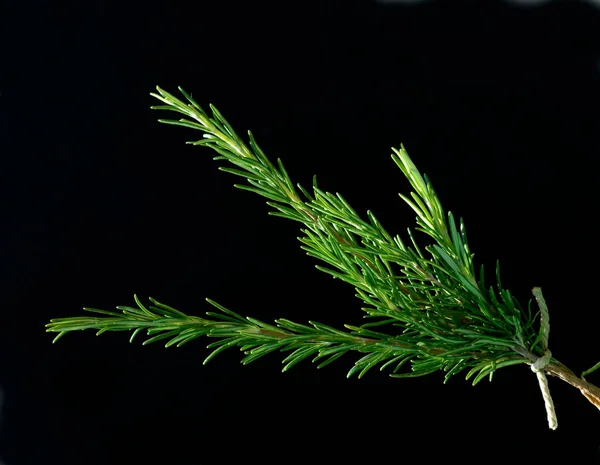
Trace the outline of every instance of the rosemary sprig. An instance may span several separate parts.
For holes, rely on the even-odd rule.
[[[273,326],[236,313],[210,300],[218,312],[207,312],[208,318],[192,317],[150,298],[152,305],[147,307],[135,296],[137,307],[118,307],[119,313],[89,308],[83,309],[102,316],[52,319],[46,331],[58,333],[54,341],[72,330],[94,329],[99,334],[108,331],[133,331],[131,339],[144,330],[149,337],[144,344],[167,339],[166,346],[181,345],[202,336],[218,339],[207,346],[212,350],[205,363],[223,350],[236,346],[245,354],[242,363],[248,363],[274,351],[290,352],[283,361],[285,371],[304,359],[312,358],[321,368],[353,350],[362,354],[347,374],[361,377],[372,368],[389,369],[392,377],[422,376],[439,370],[445,371],[445,382],[453,375],[466,371],[466,377],[476,384],[486,376],[491,380],[497,369],[516,364],[529,364],[537,373],[545,400],[550,398],[544,373],[555,375],[576,386],[600,409],[600,393],[596,387],[579,378],[552,357],[548,347],[549,327],[545,303],[541,309],[541,319],[531,311],[531,301],[524,308],[502,285],[497,264],[494,285],[485,284],[483,265],[476,271],[462,219],[457,223],[451,212],[446,215],[428,178],[420,173],[403,147],[393,150],[392,158],[414,190],[401,198],[416,212],[417,229],[433,242],[423,248],[418,245],[412,230],[408,229],[407,240],[389,234],[370,210],[362,218],[342,196],[321,190],[314,178],[311,190],[293,183],[280,160],[273,164],[264,154],[249,131],[248,145],[241,139],[214,106],[210,105],[211,116],[180,87],[185,102],[158,87],[151,95],[163,103],[152,109],[172,111],[184,116],[178,120],[160,119],[163,123],[201,130],[203,138],[189,144],[209,147],[219,154],[213,159],[230,163],[218,169],[244,178],[246,183],[234,186],[262,195],[273,210],[270,214],[296,221],[303,225],[299,239],[305,252],[321,262],[317,268],[353,286],[369,321],[361,326],[345,325],[344,331],[311,321],[306,325],[279,318]],[[546,402],[551,427],[556,428],[551,402]],[[537,287],[533,292],[541,308],[544,299]],[[584,373],[590,373],[600,367],[599,363]]]

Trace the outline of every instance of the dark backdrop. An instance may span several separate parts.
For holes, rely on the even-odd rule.
[[[283,375],[278,353],[245,367],[238,364],[239,354],[234,349],[202,367],[206,342],[202,339],[179,349],[129,344],[125,333],[68,335],[54,346],[43,325],[51,318],[80,314],[83,305],[108,309],[152,296],[189,314],[204,314],[207,296],[240,313],[269,321],[278,317],[337,325],[361,323],[360,305],[351,287],[320,273],[298,247],[298,225],[268,215],[264,199],[231,187],[240,180],[218,171],[210,150],[183,144],[198,135],[190,130],[160,125],[149,93],[158,85],[173,92],[182,85],[202,104],[214,103],[240,133],[250,128],[270,158],[282,157],[292,178],[308,186],[316,173],[324,190],[342,193],[360,214],[371,208],[390,232],[403,234],[415,216],[396,195],[409,187],[389,157],[391,147],[404,143],[418,167],[429,175],[446,209],[465,219],[476,260],[491,269],[500,258],[506,286],[525,303],[533,286],[542,286],[551,312],[551,347],[555,356],[579,373],[598,361],[597,251],[597,158],[600,148],[600,9],[589,2],[542,2],[536,8],[502,1],[429,1],[399,4],[317,1],[72,2],[23,0],[3,3],[0,9],[1,296],[0,383],[4,393],[0,457],[7,464],[224,464],[245,458],[266,463],[297,460],[319,463],[402,461],[417,455],[426,463],[449,458],[515,460],[564,456],[598,460],[600,414],[572,386],[550,379],[560,425],[556,432],[549,431],[536,378],[526,366],[501,369],[492,381],[473,387],[459,375],[444,386],[438,373],[414,380],[393,380],[375,370],[360,381],[344,378],[354,359],[349,356],[320,371],[306,361]]]

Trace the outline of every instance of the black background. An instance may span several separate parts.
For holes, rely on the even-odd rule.
[[[438,373],[414,380],[393,380],[375,370],[361,380],[344,378],[354,359],[349,356],[320,371],[306,361],[283,375],[278,353],[244,367],[234,349],[202,367],[206,342],[200,340],[178,349],[129,343],[127,334],[72,333],[53,346],[43,326],[51,318],[80,314],[83,306],[109,309],[150,295],[191,315],[208,311],[207,296],[240,313],[267,321],[282,317],[301,322],[315,320],[338,326],[361,323],[360,305],[351,287],[320,273],[298,247],[298,225],[270,216],[262,198],[231,187],[240,180],[218,170],[211,151],[183,144],[199,135],[187,129],[159,125],[150,94],[157,84],[170,92],[182,85],[203,105],[214,103],[240,134],[250,128],[269,157],[282,157],[292,178],[308,187],[315,173],[323,190],[342,193],[360,214],[371,208],[390,232],[403,234],[415,216],[396,194],[409,186],[388,155],[402,141],[418,167],[430,177],[445,208],[465,218],[472,250],[490,270],[500,258],[505,284],[524,303],[532,286],[542,286],[550,309],[552,354],[579,373],[598,361],[597,249],[597,157],[600,152],[600,9],[590,3],[552,1],[533,8],[499,1],[430,1],[394,6],[368,2],[284,1],[67,2],[32,0],[1,4],[0,115],[1,294],[0,383],[4,393],[0,457],[7,464],[212,464],[244,459],[269,463],[302,459],[310,463],[403,460],[418,456],[424,463],[449,458],[513,460],[565,457],[599,460],[600,414],[573,388],[555,379],[550,380],[559,420],[558,431],[549,431],[536,378],[525,365],[504,369],[474,388],[459,375],[444,386]]]

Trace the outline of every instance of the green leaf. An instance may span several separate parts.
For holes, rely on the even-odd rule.
[[[344,350],[339,351],[331,355],[324,361],[317,365],[317,369],[320,369],[326,366],[340,358],[347,353],[348,349],[344,349]],[[320,354],[312,361],[314,362],[319,359],[320,355]]]
[[[278,350],[282,348],[282,343],[273,343],[271,344],[266,344],[259,347],[250,351],[240,362],[245,365],[250,363],[274,351]]]
[[[404,373],[400,374],[390,374],[390,377],[395,378],[406,378],[421,377],[439,370],[439,368],[430,368],[430,369]]]
[[[170,338],[179,334],[179,330],[171,330],[157,335],[143,342],[143,345],[147,345],[154,342],[165,339]]]
[[[309,345],[307,346],[298,348],[294,352],[284,359],[282,363],[287,364],[282,368],[282,372],[286,372],[292,367],[301,361],[309,357],[319,350],[319,346],[313,345]]]

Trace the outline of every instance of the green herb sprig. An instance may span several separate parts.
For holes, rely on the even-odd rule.
[[[244,178],[246,183],[234,186],[264,196],[274,215],[302,223],[301,248],[320,262],[318,269],[352,285],[362,303],[366,324],[338,329],[313,321],[306,325],[279,318],[273,325],[238,314],[207,298],[216,311],[209,311],[206,318],[187,315],[152,298],[147,306],[134,296],[137,307],[119,306],[117,312],[88,308],[83,309],[96,315],[52,319],[46,326],[48,332],[58,333],[54,341],[71,331],[93,329],[99,334],[108,331],[132,331],[131,341],[142,331],[149,337],[143,344],[164,340],[167,346],[179,346],[202,336],[217,339],[207,346],[211,351],[204,364],[229,347],[238,347],[243,353],[242,363],[247,364],[275,351],[285,352],[283,372],[309,357],[320,369],[349,352],[359,352],[359,357],[347,374],[362,377],[375,366],[396,378],[421,376],[440,370],[445,372],[444,383],[453,375],[462,373],[475,384],[487,377],[490,381],[497,369],[518,364],[529,364],[537,375],[545,402],[550,427],[555,429],[557,424],[545,374],[556,376],[578,388],[600,410],[600,389],[579,377],[552,356],[548,348],[549,316],[540,288],[532,289],[540,311],[531,311],[531,300],[523,307],[502,284],[497,263],[494,284],[485,284],[483,264],[476,271],[463,220],[457,222],[451,212],[446,214],[428,178],[420,173],[403,147],[393,150],[392,158],[414,190],[401,198],[416,212],[417,231],[425,234],[432,243],[424,247],[418,245],[412,230],[408,229],[407,240],[387,232],[371,211],[362,218],[340,194],[333,194],[319,189],[315,177],[311,190],[293,183],[280,160],[273,164],[261,150],[250,132],[248,145],[241,139],[214,106],[210,105],[211,116],[180,87],[186,102],[157,87],[157,93],[150,94],[164,104],[151,108],[179,113],[183,118],[158,120],[163,123],[195,129],[204,133],[202,138],[189,144],[209,147],[219,154],[213,159],[230,163],[218,169]],[[600,367],[600,363],[584,372],[586,376]]]

